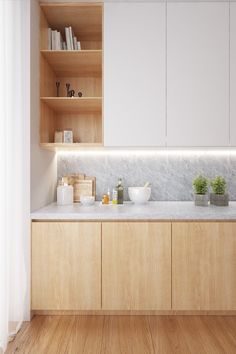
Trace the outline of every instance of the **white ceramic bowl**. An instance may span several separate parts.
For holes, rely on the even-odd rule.
[[[84,206],[89,206],[93,205],[95,201],[95,197],[93,196],[81,196],[80,199],[81,204]]]
[[[146,204],[149,199],[151,195],[151,188],[149,187],[129,187],[128,190],[128,192],[130,200],[136,204]]]

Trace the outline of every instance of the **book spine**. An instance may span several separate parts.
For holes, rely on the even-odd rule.
[[[81,50],[81,45],[80,41],[77,41],[77,50]]]
[[[70,38],[70,34],[69,27],[66,27],[65,30],[65,34],[66,40],[67,50],[71,50]]]
[[[77,39],[75,35],[73,38],[74,50],[75,50],[79,49],[77,47]]]
[[[57,31],[53,30],[52,33],[52,50],[56,50],[56,41]]]
[[[73,35],[72,28],[70,25],[69,30],[70,38],[70,42],[71,50],[74,50],[73,41]]]
[[[52,50],[52,32],[51,28],[48,28],[48,50]]]

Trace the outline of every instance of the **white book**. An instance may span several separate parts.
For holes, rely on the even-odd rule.
[[[65,50],[67,50],[66,42],[64,40],[62,44],[62,49]]]
[[[60,36],[60,32],[56,31],[56,50],[60,50],[61,49]]]
[[[63,50],[63,39],[61,34],[59,31],[60,35],[60,50]]]
[[[70,38],[70,34],[69,27],[66,27],[65,30],[65,36],[66,40],[67,50],[72,50],[71,47]]]
[[[55,30],[53,30],[52,33],[52,50],[56,50],[57,35],[57,31]]]
[[[80,41],[77,41],[77,50],[81,50],[81,45]]]
[[[71,25],[69,28],[70,40],[71,50],[74,50],[73,39],[73,31]]]
[[[52,32],[51,28],[48,28],[48,50],[51,50],[52,48]]]
[[[74,50],[75,50],[79,49],[77,47],[77,39],[75,35],[73,38],[73,44]]]

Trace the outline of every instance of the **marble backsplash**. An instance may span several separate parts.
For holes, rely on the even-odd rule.
[[[96,176],[97,181],[96,186],[96,199],[101,200],[103,193],[107,192],[108,186],[111,190],[117,182],[118,177],[122,177],[125,188],[125,200],[129,200],[127,190],[127,186],[140,186],[144,185],[146,181],[150,181],[152,189],[151,200],[182,201],[192,200],[192,181],[194,177],[200,173],[212,178],[217,175],[221,175],[225,177],[227,181],[230,200],[236,200],[236,153],[224,152],[175,152],[141,151],[117,152],[119,151],[107,152],[62,153],[58,153],[57,158],[58,178],[71,173],[84,173],[91,176]]]

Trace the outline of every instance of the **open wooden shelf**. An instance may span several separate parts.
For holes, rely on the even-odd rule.
[[[45,103],[50,108],[56,112],[75,112],[79,113],[100,112],[101,114],[102,108],[102,98],[100,97],[83,97],[79,98],[73,97],[75,98],[61,97],[41,97],[41,101]]]
[[[103,144],[101,143],[74,143],[70,144],[62,143],[41,143],[40,146],[45,149],[55,151],[71,150],[75,150],[91,148],[91,149],[96,148],[103,148]]]
[[[61,50],[57,51],[49,50],[41,50],[41,52],[47,62],[53,69],[54,73],[58,76],[64,77],[73,76],[102,76],[102,50],[85,50],[73,51]]]
[[[72,26],[73,29],[79,40],[84,41],[98,41],[102,42],[102,8],[101,4],[97,3],[63,3],[52,3],[48,4],[41,4],[41,8],[46,18],[48,23],[51,27],[56,29],[64,33],[64,28],[67,26]]]
[[[98,3],[51,3],[49,4],[40,4],[41,9],[40,16],[40,146],[45,149],[55,150],[53,151],[62,150],[103,147],[103,90],[102,86],[103,78],[103,53],[102,49],[103,17],[103,5]],[[77,38],[81,43],[81,50],[48,50],[48,29],[60,31],[64,41],[65,39],[65,27],[72,26],[73,31]],[[60,144],[54,143],[55,131],[63,131],[70,129],[73,131],[73,141],[76,143],[68,144]],[[67,97],[67,84],[70,84],[70,89],[75,91],[75,98]],[[59,93],[59,98],[57,95],[56,82],[60,82]],[[78,98],[78,92],[82,92],[83,96]]]

